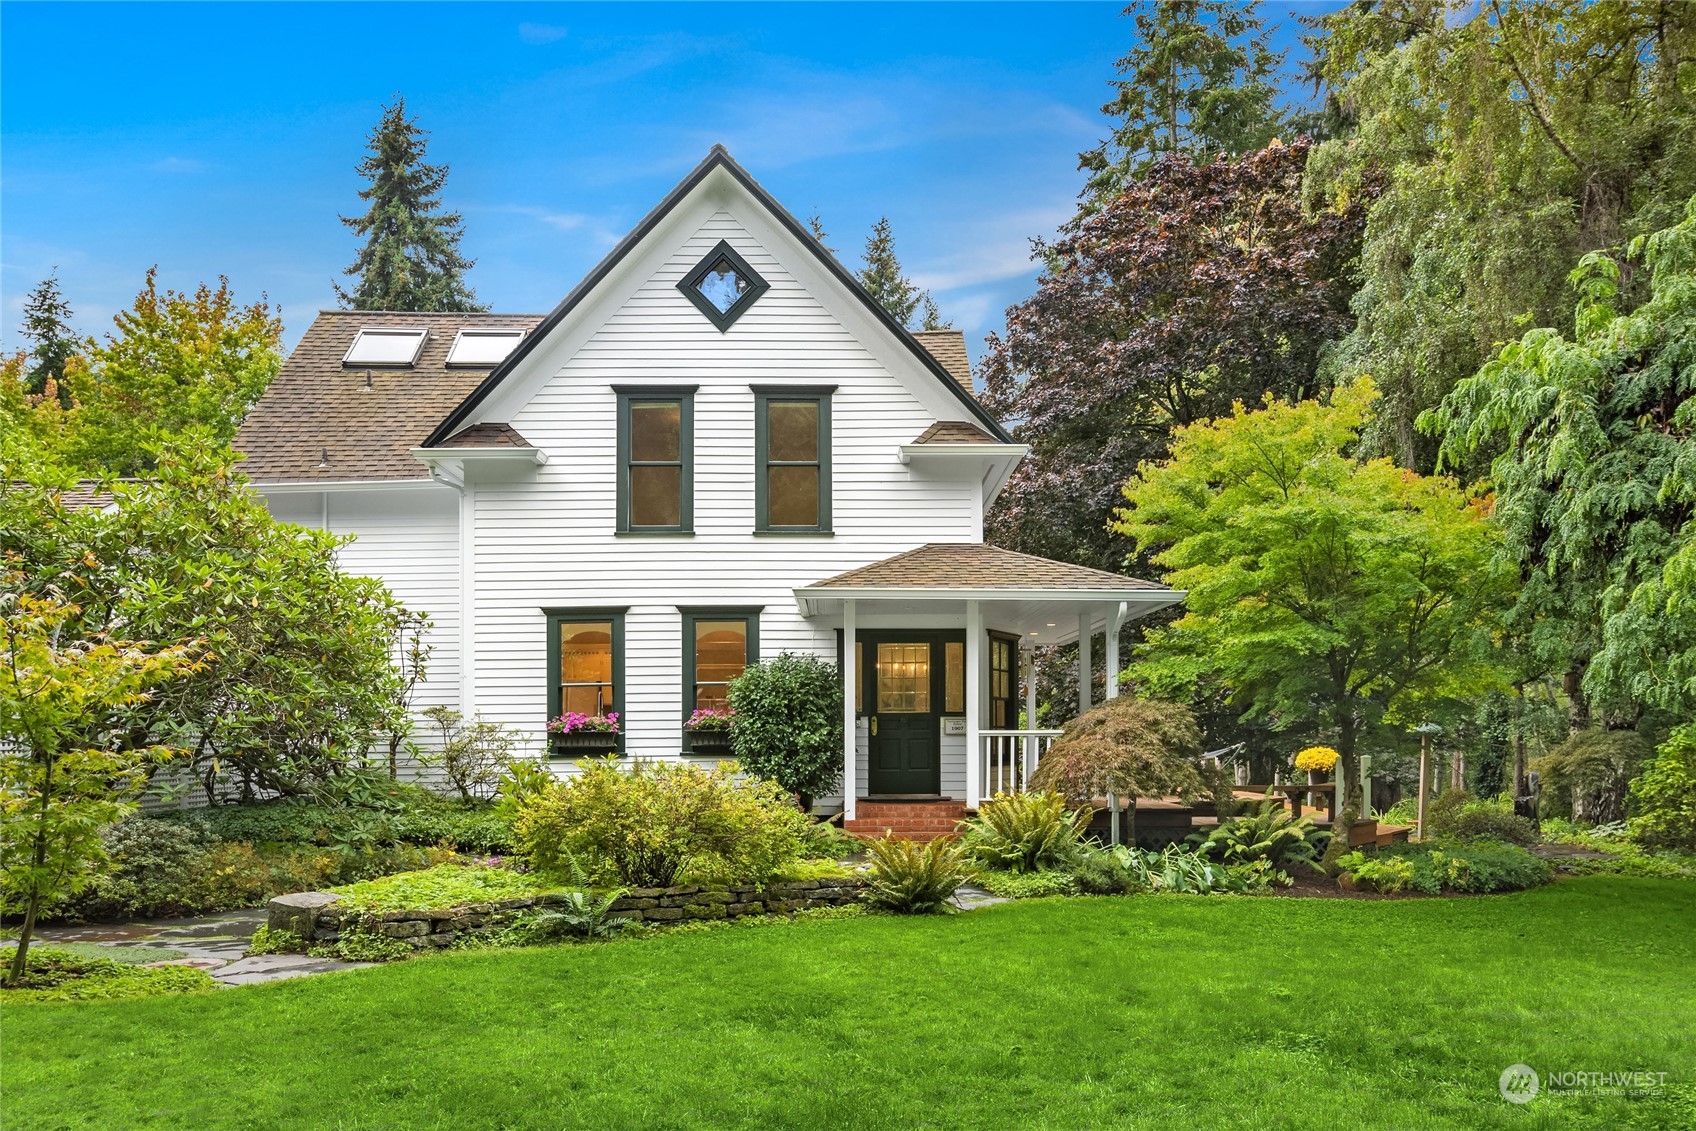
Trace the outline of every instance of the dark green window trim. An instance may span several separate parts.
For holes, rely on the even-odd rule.
[[[693,396],[699,386],[614,385],[613,390],[618,396],[617,421],[617,476],[615,532],[619,534],[693,534]],[[631,523],[630,450],[631,405],[645,402],[679,403],[680,522],[674,526],[636,526]]]
[[[617,738],[617,750],[624,753],[628,719],[626,708],[628,689],[625,679],[625,617],[628,607],[543,607],[547,628],[547,653],[548,719],[557,718],[562,712],[559,677],[560,657],[559,629],[562,622],[606,620],[612,624],[612,679],[615,700],[614,708],[619,714],[620,729]],[[544,733],[544,749],[549,750],[548,757],[572,757],[568,755],[554,755]]]
[[[747,662],[749,666],[759,662],[759,628],[763,606],[678,606],[682,615],[680,649],[682,656],[682,703],[681,720],[687,720],[693,711],[698,688],[696,681],[695,625],[700,621],[718,621],[741,620],[746,624]]]
[[[756,481],[756,534],[832,534],[832,443],[831,404],[836,385],[771,385],[758,384],[749,386],[755,395]],[[768,406],[773,401],[808,401],[816,401],[818,408],[819,521],[816,525],[796,526],[774,526],[769,522],[768,469],[772,465],[768,457]]]
[[[727,241],[721,240],[716,247],[675,285],[722,333],[727,332],[734,323],[771,287]],[[721,260],[725,261],[748,282],[750,288],[725,311],[719,311],[697,288],[705,277]]]

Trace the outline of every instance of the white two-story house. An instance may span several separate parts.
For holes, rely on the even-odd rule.
[[[820,799],[859,828],[883,824],[922,801],[949,815],[1017,782],[1046,739],[1018,729],[1023,652],[1104,632],[1112,650],[1119,624],[1182,598],[1153,583],[996,549],[983,543],[984,512],[1026,452],[973,398],[963,338],[956,330],[914,334],[897,325],[818,241],[717,147],[548,315],[321,312],[239,434],[246,471],[277,517],[358,537],[342,552],[343,567],[382,578],[405,604],[430,614],[433,654],[419,704],[442,703],[508,726],[546,758],[545,721],[568,710],[621,714],[620,752],[639,758],[696,757],[682,724],[695,708],[723,702],[725,683],[749,663],[789,650],[845,663],[845,797]]]

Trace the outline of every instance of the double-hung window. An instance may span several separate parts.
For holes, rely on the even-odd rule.
[[[621,734],[624,728],[622,698],[624,687],[624,608],[555,608],[544,610],[548,624],[549,719],[571,712],[594,717],[618,713]]]
[[[683,640],[683,715],[686,720],[695,710],[726,708],[729,682],[759,659],[759,620],[761,609],[757,607],[731,608],[682,608]]]
[[[617,448],[618,467],[616,532],[620,533],[689,534],[693,529],[693,387],[641,387],[614,387],[618,397]]]
[[[831,498],[831,396],[835,386],[758,386],[753,386],[756,400],[756,533],[824,534],[832,531]]]

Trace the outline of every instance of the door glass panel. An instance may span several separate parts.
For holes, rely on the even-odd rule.
[[[964,642],[945,642],[945,713],[963,713],[965,708]]]
[[[727,703],[727,683],[743,672],[747,661],[747,622],[743,620],[725,621],[696,621],[695,626],[695,668],[696,690],[694,707],[723,709]]]
[[[864,677],[864,647],[862,642],[856,641],[855,646],[854,664],[855,680],[855,710],[857,714],[864,714],[864,691],[866,681]]]
[[[879,643],[877,654],[877,709],[879,713],[930,713],[930,647],[928,643],[906,644]]]

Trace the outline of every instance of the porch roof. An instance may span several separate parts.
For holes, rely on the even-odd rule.
[[[1011,551],[979,543],[928,544],[794,590],[804,616],[840,614],[843,602],[851,599],[864,611],[963,613],[966,601],[984,602],[1018,624],[1021,634],[1040,644],[1058,643],[1077,637],[1079,613],[1104,623],[1123,604],[1123,619],[1134,619],[1182,600],[1186,593],[1149,581]]]

